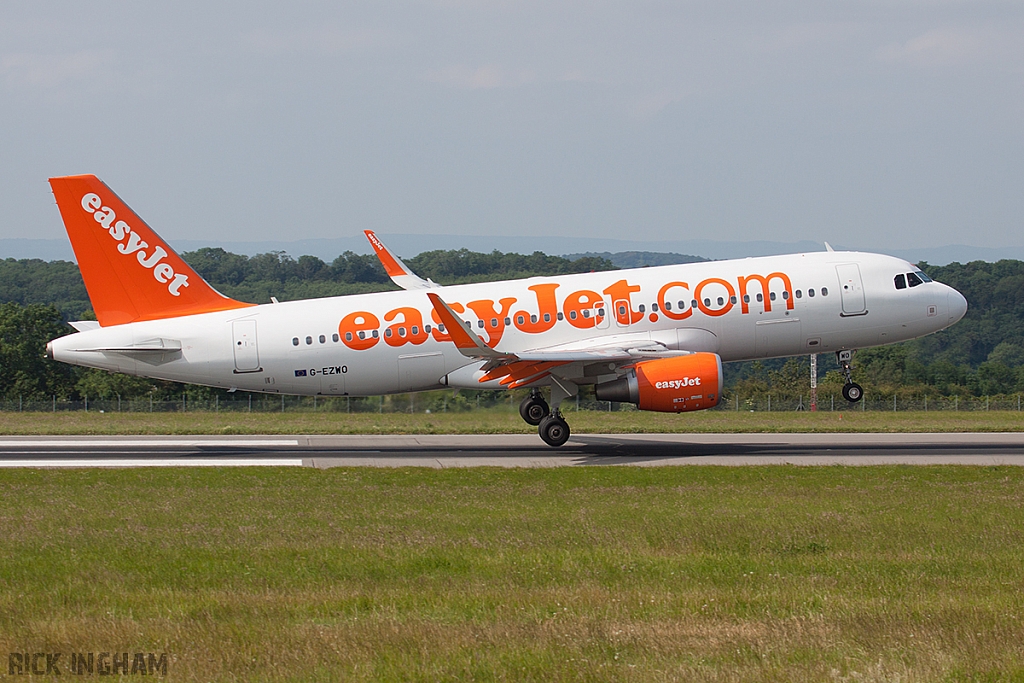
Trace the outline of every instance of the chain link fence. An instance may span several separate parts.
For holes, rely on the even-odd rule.
[[[256,394],[238,394],[231,397],[191,398],[187,394],[176,400],[156,400],[151,398],[62,400],[54,397],[48,400],[9,399],[0,401],[0,412],[68,412],[72,411],[117,412],[229,412],[233,413],[260,412],[408,413],[419,412],[466,412],[476,410],[504,410],[515,412],[526,392],[479,391],[454,394],[450,390],[371,397],[314,397]],[[840,394],[818,393],[816,411],[931,412],[1022,411],[1021,394],[980,397],[865,396],[861,402],[850,404]],[[725,394],[716,411],[777,412],[812,411],[810,395],[795,396],[763,395],[751,397]],[[598,401],[585,395],[566,400],[562,405],[562,412],[587,411],[610,412],[637,410],[632,404]]]

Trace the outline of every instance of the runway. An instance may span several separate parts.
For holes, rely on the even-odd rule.
[[[726,466],[774,465],[1024,465],[1024,433],[946,433],[942,434],[698,434],[574,435],[562,449],[550,449],[534,435],[248,436],[162,436],[90,437],[46,436],[0,437],[0,467],[47,467],[305,466],[323,469],[334,467],[418,467],[441,468],[482,466],[513,467],[717,465]]]

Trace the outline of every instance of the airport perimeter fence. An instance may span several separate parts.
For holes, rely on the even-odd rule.
[[[104,413],[127,412],[137,413],[150,412],[304,413],[310,412],[351,413],[441,413],[483,410],[517,412],[520,395],[503,392],[478,392],[476,396],[453,396],[451,391],[369,397],[312,397],[260,394],[240,394],[230,398],[193,399],[185,395],[176,400],[155,400],[150,398],[62,400],[52,396],[50,400],[0,399],[0,412],[71,412],[75,411]],[[930,397],[872,396],[866,393],[863,400],[855,404],[848,403],[840,394],[818,394],[816,407],[812,407],[810,396],[774,396],[770,394],[753,397],[725,395],[715,411],[757,412],[842,411],[932,412],[1022,411],[1022,394],[979,397]],[[632,404],[601,401],[579,397],[562,403],[562,412],[586,411],[615,412],[638,410]]]

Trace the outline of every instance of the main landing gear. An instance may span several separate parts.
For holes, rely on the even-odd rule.
[[[570,435],[570,431],[569,426],[560,413],[555,413],[547,416],[542,420],[538,428],[539,436],[550,446],[555,447],[559,447],[566,443]]]
[[[862,387],[852,381],[851,372],[851,363],[854,351],[852,350],[842,350],[837,352],[837,361],[841,367],[845,378],[845,383],[841,393],[848,402],[855,403],[861,400],[863,396],[863,391]]]
[[[550,412],[548,404],[537,389],[533,389],[530,394],[520,404],[519,411],[522,418],[529,424],[537,427]]]
[[[564,380],[555,380],[552,384],[551,400],[554,405],[554,409],[549,408],[548,404],[537,389],[532,390],[530,395],[522,401],[519,408],[521,417],[530,425],[537,426],[539,435],[544,442],[553,447],[559,447],[565,444],[570,436],[570,428],[558,409],[563,399],[576,394],[577,388],[574,384]]]

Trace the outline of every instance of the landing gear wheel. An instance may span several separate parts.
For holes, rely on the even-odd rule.
[[[548,405],[540,394],[531,394],[522,401],[519,407],[519,412],[524,421],[533,426],[537,426],[549,415],[550,411]]]
[[[862,387],[852,381],[851,370],[851,361],[855,350],[839,350],[836,355],[838,362],[845,378],[845,383],[842,392],[843,397],[850,403],[855,403],[861,400],[863,396],[863,391]]]
[[[540,423],[538,429],[539,434],[543,441],[553,447],[559,447],[566,443],[570,435],[570,430],[566,421],[558,414],[546,416]]]

